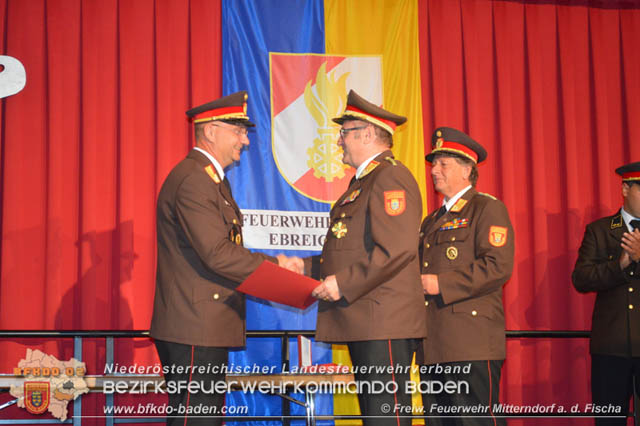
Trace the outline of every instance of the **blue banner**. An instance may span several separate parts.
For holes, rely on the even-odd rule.
[[[315,199],[302,192],[283,176],[281,169],[288,164],[276,164],[272,127],[273,106],[271,52],[283,52],[297,54],[324,54],[324,2],[316,0],[249,1],[225,0],[222,5],[223,85],[224,95],[245,89],[248,93],[248,116],[258,125],[249,135],[250,147],[242,153],[240,161],[227,170],[234,196],[245,217],[243,234],[247,247],[271,254],[282,253],[304,257],[317,253],[328,225],[329,201]],[[304,311],[249,298],[247,302],[247,329],[252,330],[315,330],[316,305]],[[248,339],[246,350],[230,352],[230,364],[274,366],[279,372],[282,354],[279,339]],[[235,392],[227,396],[227,405],[245,405],[249,407],[249,415],[260,416],[283,415],[280,398],[258,394]],[[313,348],[313,363],[331,363],[330,345],[315,344]],[[317,399],[317,412],[332,413],[332,397]],[[297,365],[297,344],[293,338],[290,344],[291,365]],[[291,415],[305,415],[302,407],[291,404]],[[287,100],[280,96],[279,106]],[[298,394],[297,399],[305,400]]]

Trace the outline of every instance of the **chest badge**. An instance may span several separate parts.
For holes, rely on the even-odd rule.
[[[331,229],[334,236],[338,239],[343,238],[347,233],[347,227],[341,220],[333,225]]]
[[[458,256],[458,250],[455,246],[451,246],[446,249],[446,257],[450,260],[455,260]]]
[[[347,197],[340,203],[340,206],[347,204],[354,201],[360,194],[361,193],[361,189],[356,189],[358,190],[355,190]]]

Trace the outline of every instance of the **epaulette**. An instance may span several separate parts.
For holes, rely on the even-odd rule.
[[[622,227],[622,217],[620,213],[617,214],[617,215],[612,218],[610,228],[613,229],[619,228]]]
[[[478,194],[491,198],[492,200],[496,200],[498,199],[494,196],[490,194],[481,192],[478,192]]]
[[[390,157],[385,157],[385,160],[389,162],[394,166],[398,165],[397,164],[397,162],[394,158]]]

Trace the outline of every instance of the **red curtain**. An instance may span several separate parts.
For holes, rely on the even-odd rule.
[[[220,0],[100,0],[0,0],[0,46],[3,54],[18,58],[28,71],[26,88],[1,102],[0,197],[0,329],[148,329],[151,314],[155,267],[155,197],[167,172],[190,149],[192,136],[183,111],[221,95],[221,59]],[[570,275],[586,223],[616,210],[621,204],[620,181],[612,170],[623,163],[640,160],[640,112],[640,4],[636,2],[440,0],[420,0],[420,34],[425,144],[428,148],[432,128],[445,125],[464,129],[487,148],[490,157],[480,168],[479,189],[501,198],[508,206],[516,233],[516,263],[513,277],[506,287],[504,302],[508,329],[588,330],[594,297],[580,295],[571,288]],[[589,399],[589,361],[587,340],[509,340],[502,385],[503,401],[518,405],[586,403]],[[0,372],[10,372],[28,348],[38,347],[66,359],[72,355],[70,344],[53,343],[38,345],[26,340],[0,342]],[[122,363],[135,361],[155,363],[155,352],[148,342],[117,341]],[[98,341],[85,342],[85,359],[91,374],[104,359],[104,345]],[[588,424],[592,421],[563,419],[554,424]],[[429,187],[429,206],[438,205],[436,193]],[[540,419],[512,424],[540,424]],[[18,409],[1,415],[19,416]]]
[[[152,309],[155,269],[155,199],[166,173],[190,150],[192,137],[184,113],[189,107],[221,97],[221,0],[166,0],[160,1],[0,0],[0,44],[3,53],[21,60],[27,71],[27,85],[22,92],[2,100],[1,166],[2,186],[0,199],[2,238],[1,252],[0,323],[1,329],[126,329],[148,329]],[[28,348],[39,348],[67,360],[73,355],[70,340],[42,344],[26,339],[0,343],[0,372],[11,372]],[[125,339],[116,341],[118,361],[131,363],[136,345],[136,360],[146,366],[156,362],[154,347],[147,341],[133,342]],[[86,341],[84,349],[89,374],[103,374],[95,369],[104,364],[104,341]],[[0,417],[20,417],[23,411],[14,407],[1,411]]]
[[[533,1],[431,1],[420,2],[420,37],[425,139],[427,146],[434,126],[452,126],[466,131],[486,147],[490,156],[479,168],[479,190],[493,194],[506,202],[515,229],[516,259],[513,276],[505,288],[504,304],[508,330],[589,330],[594,297],[577,294],[569,279],[586,224],[602,216],[611,214],[621,206],[621,182],[613,170],[624,163],[640,160],[640,54],[640,6],[639,2]],[[559,404],[568,407],[590,401],[588,341],[584,339],[510,339],[503,373],[502,400],[516,405]],[[561,420],[555,424],[591,424],[592,420]],[[439,205],[435,192],[429,188],[429,206]],[[539,419],[509,424],[541,424]]]

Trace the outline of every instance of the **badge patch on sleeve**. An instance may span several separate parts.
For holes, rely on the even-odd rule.
[[[406,199],[404,190],[399,190],[395,191],[384,191],[385,212],[391,216],[396,216],[401,214],[405,211],[406,205]]]
[[[498,226],[491,226],[489,232],[489,243],[496,247],[501,247],[505,245],[507,241],[507,228]]]

